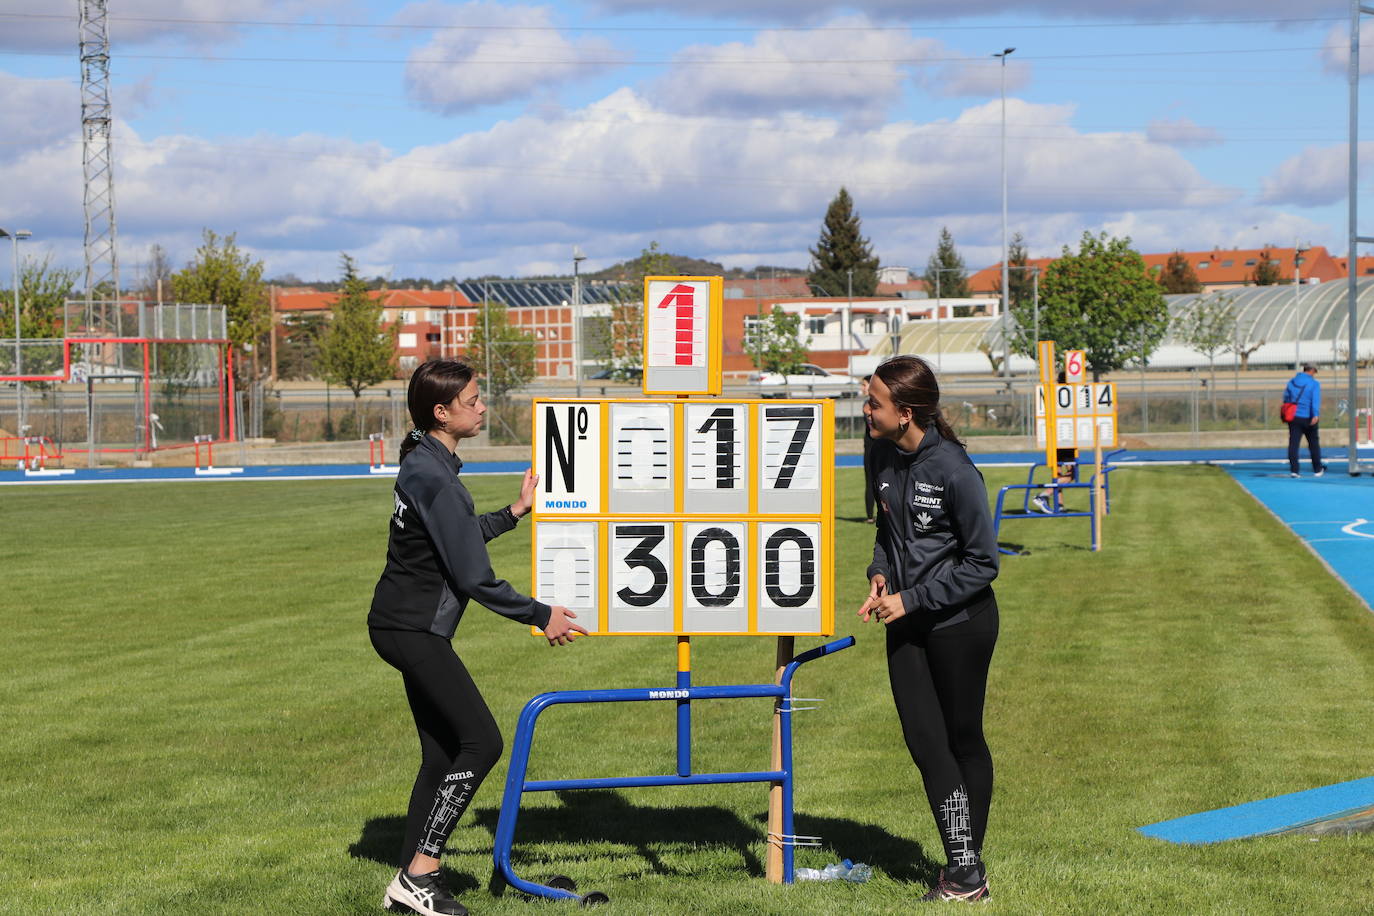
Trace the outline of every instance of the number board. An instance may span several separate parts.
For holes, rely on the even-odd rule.
[[[831,569],[833,553],[833,404],[828,400],[534,400],[534,467],[540,478],[533,514],[534,593],[542,602],[570,607],[590,632],[608,635],[831,635],[834,631]]]
[[[642,389],[646,395],[720,394],[722,387],[722,354],[723,280],[719,277],[682,276],[678,277],[646,277],[644,290],[643,371]]]
[[[1093,448],[1097,443],[1104,447],[1115,447],[1117,443],[1117,416],[1115,383],[1084,383],[1080,384],[1058,384],[1053,387],[1053,404],[1046,405],[1046,387],[1038,386],[1036,393],[1036,416],[1037,444],[1044,445],[1046,440],[1047,407],[1052,407],[1056,445],[1060,448]]]

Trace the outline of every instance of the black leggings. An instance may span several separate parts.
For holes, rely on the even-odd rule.
[[[371,628],[370,633],[373,646],[382,659],[400,671],[420,739],[421,763],[410,797],[400,867],[407,866],[416,852],[438,858],[447,840],[484,778],[499,759],[504,746],[500,732],[476,685],[447,639],[429,633]]]
[[[990,597],[972,619],[937,630],[921,630],[914,620],[902,619],[887,628],[887,646],[890,681],[906,744],[922,776],[927,798],[941,835],[949,868],[979,868],[993,785],[993,763],[981,726],[987,676],[1000,624],[995,599]]]

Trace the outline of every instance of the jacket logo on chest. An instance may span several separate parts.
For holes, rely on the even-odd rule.
[[[915,517],[915,525],[920,530],[927,530],[933,520],[932,516],[925,512],[923,512]]]

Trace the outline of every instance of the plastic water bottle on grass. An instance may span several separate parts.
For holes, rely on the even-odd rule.
[[[868,881],[872,875],[872,867],[862,863],[855,864],[851,860],[846,859],[839,863],[832,863],[819,870],[812,868],[799,868],[795,870],[795,876],[797,880],[810,880],[823,881],[846,880],[855,883],[862,883]]]

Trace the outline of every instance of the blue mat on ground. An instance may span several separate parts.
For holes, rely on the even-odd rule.
[[[1368,777],[1164,821],[1137,828],[1144,835],[1180,844],[1204,844],[1236,839],[1299,831],[1325,822],[1351,818],[1374,810],[1374,777]]]
[[[1309,468],[1304,467],[1302,478],[1290,478],[1286,462],[1279,465],[1239,464],[1225,467],[1239,484],[1299,536],[1368,607],[1374,610],[1374,477],[1349,477],[1345,461],[1331,461],[1323,478],[1313,477]]]

